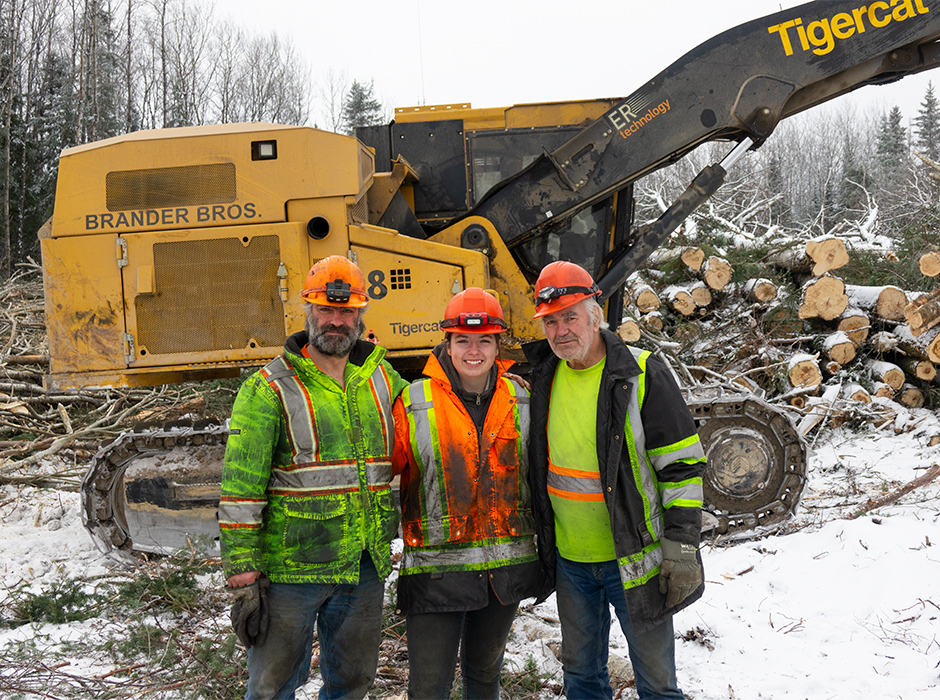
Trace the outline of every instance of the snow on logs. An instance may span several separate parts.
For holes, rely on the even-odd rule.
[[[755,278],[747,281],[742,287],[742,291],[747,299],[754,302],[765,304],[772,302],[776,299],[778,292],[777,286],[771,281],[765,278]]]
[[[893,363],[879,360],[867,359],[864,364],[867,369],[876,383],[883,383],[889,386],[895,392],[901,389],[905,382],[905,375],[902,369]]]
[[[899,322],[904,320],[904,312],[908,304],[907,294],[896,286],[871,286],[845,285],[845,291],[852,306],[860,308],[882,321]]]
[[[925,382],[931,382],[937,377],[937,372],[935,364],[929,360],[912,357],[901,357],[898,361],[898,365],[903,369],[906,374]]]
[[[685,286],[677,285],[670,285],[663,290],[662,294],[666,304],[669,308],[685,317],[692,316],[698,307],[691,293]]]
[[[732,266],[726,259],[715,256],[710,256],[704,263],[701,269],[702,278],[707,286],[712,290],[719,291],[725,288],[731,281],[733,270]]]
[[[757,276],[731,284],[731,264],[717,256],[706,257],[699,248],[685,247],[656,253],[654,265],[639,273],[629,288],[630,324],[617,331],[629,342],[644,343],[640,333],[661,334],[686,347],[692,339],[701,349],[695,351],[694,364],[723,372],[730,365],[736,372],[757,372],[765,366],[761,390],[787,383],[786,400],[808,412],[824,390],[838,384],[840,400],[865,403],[884,397],[914,407],[922,404],[927,386],[939,382],[937,368],[940,363],[940,287],[932,293],[907,292],[895,286],[848,285],[832,272],[844,265],[848,259],[841,241],[833,237],[822,237],[790,251],[790,268],[801,267],[798,275]],[[922,271],[929,274],[934,257],[940,266],[940,253],[920,259]],[[723,280],[705,274],[723,270]],[[794,289],[786,280],[806,281]],[[709,326],[720,333],[709,334]],[[779,266],[780,256],[772,264]]]
[[[870,318],[860,309],[850,305],[840,316],[836,328],[839,331],[844,331],[857,347],[862,347],[867,339],[871,326]]]
[[[908,356],[926,360],[936,364],[940,362],[940,325],[915,336],[912,328],[905,324],[900,324],[893,330],[898,339],[898,348]]]
[[[931,293],[920,296],[905,307],[903,314],[911,328],[913,334],[917,336],[932,328],[940,322],[940,287]]]
[[[846,265],[849,261],[849,255],[842,240],[832,235],[815,238],[777,253],[770,258],[771,264],[798,274],[810,275],[817,277]]]
[[[815,387],[822,383],[822,376],[818,364],[818,356],[802,353],[798,353],[792,356],[788,364],[787,376],[791,386],[796,388]]]
[[[813,262],[812,275],[818,277],[825,273],[842,267],[849,262],[849,255],[842,240],[833,236],[824,236],[807,241],[804,248],[807,255]]]
[[[676,260],[691,272],[700,272],[705,261],[705,253],[701,248],[693,247],[680,247],[671,249],[659,249],[653,252],[649,257],[646,263],[648,267],[661,270],[676,263]]]
[[[616,332],[624,342],[628,344],[635,344],[641,337],[640,327],[637,322],[628,318],[624,318]]]
[[[643,314],[649,313],[658,310],[661,304],[660,298],[650,285],[646,284],[638,284],[631,291],[631,297],[639,312]]]
[[[838,331],[824,338],[822,342],[822,351],[825,356],[836,363],[840,366],[846,365],[856,358],[856,346],[845,332]]]

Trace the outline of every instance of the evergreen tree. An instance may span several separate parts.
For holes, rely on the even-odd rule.
[[[935,96],[932,81],[928,83],[918,115],[914,118],[915,146],[918,152],[936,162],[940,159],[940,104]]]
[[[899,107],[895,105],[888,114],[883,114],[879,124],[876,142],[876,148],[881,172],[885,179],[885,184],[890,184],[890,181],[894,180],[904,160],[906,153],[906,136],[902,121],[903,117]]]
[[[110,10],[99,0],[90,0],[86,6],[81,21],[80,57],[78,82],[78,118],[76,139],[80,143],[95,141],[122,133],[127,118],[123,113],[121,77],[121,57],[117,51],[117,41]]]
[[[376,125],[383,121],[382,105],[374,96],[374,85],[372,81],[367,85],[354,80],[345,99],[342,114],[342,122],[344,133],[353,135],[356,127]]]
[[[855,134],[846,134],[843,143],[842,159],[843,165],[842,175],[839,183],[838,208],[839,214],[844,217],[849,217],[854,213],[860,212],[866,203],[865,190],[869,189],[872,183],[868,170],[861,161],[857,152]]]

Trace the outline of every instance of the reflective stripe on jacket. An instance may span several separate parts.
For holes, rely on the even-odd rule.
[[[628,347],[613,332],[601,330],[607,356],[598,398],[597,419],[597,446],[601,490],[609,511],[619,569],[631,620],[636,631],[644,631],[701,596],[701,588],[675,608],[665,608],[665,596],[659,592],[657,578],[662,560],[659,540],[664,535],[675,541],[696,544],[700,541],[702,487],[705,459],[692,419],[676,383],[665,364],[647,352]],[[548,576],[554,576],[556,557],[554,516],[547,490],[549,475],[546,427],[552,382],[558,360],[545,340],[525,345],[525,352],[532,365],[532,432],[530,444],[530,474],[540,556]]]
[[[390,456],[394,445],[393,402],[406,384],[383,359],[384,349],[365,342],[357,343],[348,361],[345,387],[319,370],[314,361],[301,355],[307,337],[304,332],[289,337],[284,354],[250,377],[240,390],[233,410],[226,453],[219,513],[223,563],[227,576],[251,570],[262,570],[275,582],[304,583],[357,583],[361,553],[368,550],[380,575],[387,576],[391,570],[389,543],[397,534],[397,513],[390,486],[392,471]]]

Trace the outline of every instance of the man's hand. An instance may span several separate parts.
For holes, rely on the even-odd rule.
[[[247,572],[244,572],[230,576],[227,580],[227,589],[235,589],[250,585],[263,574],[259,571],[251,571]]]
[[[267,600],[267,589],[270,583],[269,579],[263,574],[259,574],[252,583],[236,588],[230,588],[234,601],[230,615],[233,628],[239,639],[246,648],[255,645],[262,646],[265,640],[268,628],[269,616]]]
[[[696,557],[697,546],[676,542],[663,537],[660,541],[663,555],[663,561],[659,578],[659,588],[661,593],[666,594],[666,607],[670,608],[676,606],[697,589],[702,582],[702,570]]]

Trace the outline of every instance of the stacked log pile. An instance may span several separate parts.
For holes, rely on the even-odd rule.
[[[863,406],[885,399],[899,408],[939,407],[940,403],[937,369],[940,358],[940,289],[926,291],[940,275],[940,252],[930,251],[918,260],[923,277],[922,289],[846,284],[839,271],[850,262],[850,252],[838,237],[820,237],[764,258],[766,275],[732,282],[733,270],[729,262],[691,247],[660,251],[648,261],[651,270],[639,272],[631,281],[625,315],[630,323],[622,335],[629,343],[666,343],[678,348],[677,355],[694,376],[704,372],[756,381],[767,397],[799,407],[816,406],[828,388],[836,387],[833,397]],[[875,413],[883,423],[885,414],[880,408]]]

